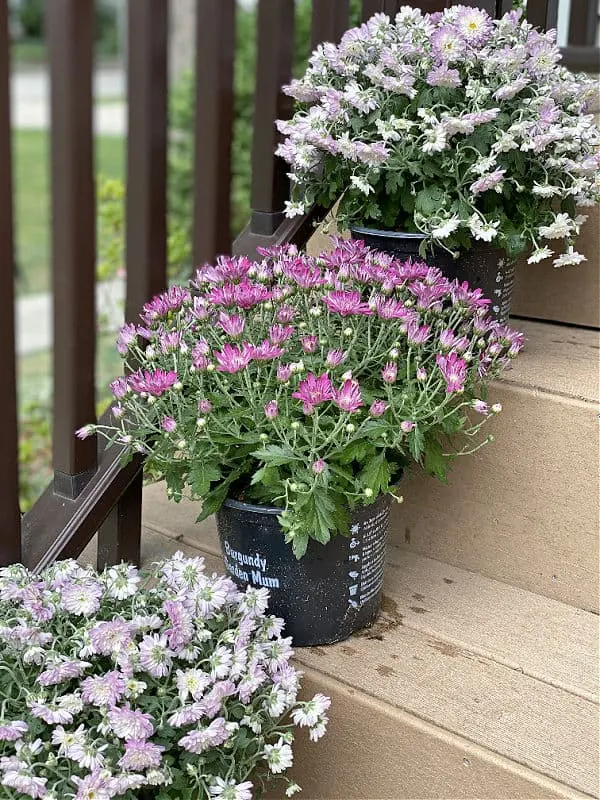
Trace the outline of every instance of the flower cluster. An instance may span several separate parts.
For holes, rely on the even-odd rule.
[[[18,565],[0,569],[0,640],[3,656],[0,684],[0,781],[3,798],[27,798],[92,800],[199,797],[226,800],[250,800],[263,786],[292,765],[293,728],[306,727],[313,742],[325,733],[329,699],[319,693],[308,702],[297,702],[300,674],[290,664],[290,639],[281,637],[283,621],[267,614],[268,590],[249,587],[241,593],[229,578],[206,573],[203,558],[186,558],[180,553],[142,573],[127,565],[112,567],[99,574],[72,561],[57,562],[37,576]],[[300,788],[288,781],[288,797]]]
[[[471,239],[493,241],[512,257],[531,246],[530,264],[554,256],[554,242],[564,240],[563,253],[554,258],[555,267],[585,261],[571,246],[586,216],[576,214],[576,207],[592,205],[600,199],[600,133],[592,115],[585,113],[591,100],[597,96],[597,82],[562,68],[553,30],[543,34],[521,19],[522,11],[513,11],[495,21],[482,9],[456,5],[442,13],[426,14],[405,5],[393,20],[379,13],[360,27],[345,32],[339,45],[326,43],[317,47],[302,78],[285,88],[299,103],[293,119],[277,123],[285,138],[277,153],[291,165],[292,198],[287,207],[288,216],[300,214],[315,202],[328,209],[341,195],[338,216],[339,224],[367,224],[391,230],[418,231],[426,234],[425,247],[436,245],[455,252],[470,245]]]
[[[132,372],[112,382],[114,425],[107,427],[85,426],[79,436],[99,431],[131,452],[146,453],[149,473],[166,480],[169,496],[179,501],[185,489],[202,501],[201,519],[218,510],[228,495],[283,508],[280,520],[297,555],[304,553],[310,536],[326,543],[332,533],[345,529],[348,507],[372,502],[382,493],[392,493],[403,469],[412,458],[443,479],[449,457],[476,449],[473,439],[495,406],[488,409],[483,394],[486,382],[497,375],[519,351],[524,337],[487,316],[489,301],[467,285],[448,281],[438,269],[370,250],[362,241],[337,241],[333,251],[312,259],[291,246],[266,251],[256,264],[243,257],[224,257],[198,270],[189,291],[180,291],[177,307],[158,297],[146,305],[134,336],[127,325],[118,341]],[[473,407],[481,416],[475,424],[469,415]]]

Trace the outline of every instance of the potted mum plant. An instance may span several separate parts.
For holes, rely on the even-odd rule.
[[[390,500],[405,467],[412,459],[443,480],[449,458],[477,449],[476,435],[494,408],[485,403],[485,385],[520,351],[522,335],[493,321],[486,313],[489,303],[479,291],[446,279],[438,269],[370,250],[362,241],[337,241],[334,251],[312,258],[290,246],[263,251],[263,261],[224,257],[198,270],[190,288],[174,287],[144,306],[141,325],[125,325],[117,344],[132,372],[112,382],[115,423],[107,428],[87,426],[78,433],[85,437],[96,429],[131,452],[145,452],[150,473],[165,480],[169,496],[178,502],[185,492],[202,501],[200,520],[216,512],[226,568],[235,580],[270,589],[272,609],[284,618],[296,645],[333,642],[372,622],[379,608]]]
[[[18,798],[124,800],[252,800],[292,765],[294,728],[308,727],[311,740],[317,741],[325,732],[329,699],[319,693],[309,702],[297,702],[300,675],[290,664],[290,638],[280,638],[284,621],[265,614],[268,591],[249,587],[242,593],[230,579],[206,573],[202,558],[186,558],[180,553],[144,572],[125,564],[110,568],[99,574],[72,561],[57,562],[40,574],[32,574],[19,564],[0,569],[0,639],[2,650],[0,729],[0,780],[3,800]],[[287,797],[301,788],[287,778]]]
[[[592,205],[600,199],[598,126],[585,110],[598,93],[595,79],[573,74],[561,65],[554,30],[543,34],[521,19],[522,11],[512,11],[496,21],[481,9],[455,5],[442,13],[426,14],[405,5],[392,21],[382,13],[344,34],[339,45],[324,43],[313,53],[304,76],[284,89],[299,102],[292,119],[277,122],[285,138],[276,152],[291,165],[292,197],[287,206],[288,217],[303,213],[314,203],[328,209],[340,198],[336,222],[373,246],[403,255],[419,253],[449,276],[482,288],[485,296],[493,299],[491,314],[502,321],[508,316],[516,256],[530,247],[529,264],[553,257],[555,267],[578,263],[586,259],[572,248],[585,216],[576,213],[576,206]],[[554,252],[563,239],[562,253]]]

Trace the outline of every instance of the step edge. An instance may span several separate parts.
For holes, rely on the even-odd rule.
[[[442,739],[452,745],[484,760],[495,763],[507,771],[539,784],[541,788],[562,794],[566,797],[583,800],[596,800],[596,796],[582,791],[576,787],[559,781],[544,773],[485,746],[480,743],[443,726],[435,724],[406,709],[386,703],[369,693],[343,680],[303,663],[296,653],[295,660],[301,665],[301,672],[327,691],[327,686],[337,689],[341,688],[351,697],[359,695],[382,714],[396,717],[406,723],[433,737]]]

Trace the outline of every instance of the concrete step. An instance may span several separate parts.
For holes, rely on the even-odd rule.
[[[598,610],[599,431],[598,420],[600,338],[598,332],[541,323],[514,321],[527,334],[528,345],[511,370],[490,388],[490,401],[503,403],[503,412],[489,424],[489,432],[495,434],[495,441],[471,456],[457,460],[452,469],[447,486],[416,471],[402,481],[401,490],[406,502],[392,509],[392,544],[458,566],[591,611]]]
[[[304,788],[303,796],[311,800],[441,798],[522,798],[595,797],[598,789],[598,620],[594,614],[407,551],[390,550],[386,573],[382,613],[373,627],[339,645],[297,650],[296,661],[305,674],[304,692],[326,691],[333,699],[329,733],[318,747],[298,738],[295,775]],[[223,570],[214,524],[190,525],[188,508],[169,504],[160,485],[145,489],[143,557],[150,561],[179,549],[206,556],[208,569]]]

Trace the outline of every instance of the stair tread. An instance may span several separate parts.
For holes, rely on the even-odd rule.
[[[600,397],[600,384],[598,378],[598,365],[600,357],[600,332],[592,330],[517,319],[511,319],[511,325],[525,333],[527,340],[526,346],[514,363],[512,369],[505,371],[500,380],[530,388],[591,402],[597,402]]]
[[[597,617],[593,614],[425,557],[390,549],[382,615],[373,628],[337,646],[297,650],[296,661],[342,683],[477,744],[577,790],[593,795],[597,788],[598,709],[597,702]],[[178,544],[160,534],[183,537],[184,544],[203,550],[210,569],[223,569],[213,519],[196,526],[193,522],[196,509],[189,501],[176,505],[168,502],[160,485],[147,487],[144,496],[144,526],[163,547],[177,548]]]

